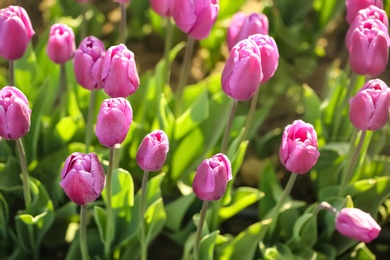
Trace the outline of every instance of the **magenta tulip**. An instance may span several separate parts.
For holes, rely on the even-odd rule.
[[[19,59],[23,56],[32,37],[35,33],[28,15],[24,8],[17,6],[9,6],[6,8],[0,9],[0,56],[1,56],[8,60],[14,60]]]
[[[175,4],[175,0],[150,0],[150,5],[153,10],[161,16],[166,17],[171,17],[173,14],[173,12]]]
[[[382,9],[383,9],[383,0],[346,0],[346,10],[347,14],[346,15],[346,19],[349,24],[351,24],[360,10],[369,7],[370,5],[374,5]]]
[[[0,90],[0,136],[6,139],[17,139],[23,137],[30,129],[31,119],[30,121],[31,114],[31,110],[28,105],[28,101],[25,95],[18,89],[16,87],[6,86]]]
[[[226,192],[227,184],[232,179],[232,175],[231,164],[227,156],[220,153],[215,155],[208,159],[204,159],[197,169],[193,182],[193,190],[195,194],[199,199],[212,201],[221,199]]]
[[[316,163],[320,154],[318,150],[317,134],[312,125],[301,120],[295,120],[292,124],[285,127],[282,137],[282,142],[279,151],[279,155],[281,163],[285,166],[287,170],[297,174],[303,174],[309,171]]]
[[[47,53],[50,59],[54,62],[58,64],[63,64],[72,58],[75,52],[76,47],[75,46],[75,38],[73,30],[65,24],[53,24],[50,29],[49,40],[47,46]]]
[[[80,205],[84,205],[94,201],[101,195],[105,185],[105,177],[104,170],[100,161],[95,153],[84,154],[76,152],[70,155],[66,160],[61,173],[61,178],[60,185],[68,197],[75,203]]]
[[[118,97],[123,97],[125,98],[134,93],[138,88],[140,83],[139,78],[136,67],[134,53],[127,49],[127,47],[123,44],[118,45],[110,47],[107,51],[105,57],[103,61],[102,70],[102,74],[101,78],[104,86],[104,90],[111,98]]]
[[[137,152],[136,157],[137,164],[145,171],[157,171],[161,169],[165,162],[166,158],[169,148],[169,143],[167,135],[161,130],[156,130],[145,136],[140,145]]]
[[[98,115],[96,127],[95,132],[98,139],[101,144],[107,147],[114,147],[115,144],[121,144],[125,139],[129,130],[132,120],[133,114],[131,106],[128,100],[120,97],[116,98],[108,99],[104,100],[100,108]]]
[[[378,224],[372,217],[370,214],[363,211],[357,208],[344,208],[336,215],[336,229],[343,235],[350,238],[368,243],[377,238],[381,230],[381,228]]]

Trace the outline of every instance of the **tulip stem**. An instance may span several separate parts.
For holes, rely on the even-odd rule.
[[[199,248],[202,232],[205,220],[209,202],[208,200],[204,200],[203,203],[202,208],[200,213],[200,217],[197,229],[194,247],[194,258],[195,260],[199,260]]]
[[[31,197],[30,190],[28,173],[26,157],[25,150],[21,139],[20,138],[15,140],[17,145],[17,148],[19,156],[20,163],[22,174],[22,180],[24,197],[25,205],[27,210],[30,209],[31,201]]]
[[[9,82],[10,82],[10,86],[15,86],[14,83],[15,85],[14,78],[14,62],[13,60],[9,60],[9,73],[10,77]]]
[[[170,64],[169,53],[171,49],[172,43],[173,31],[173,27],[172,22],[170,17],[167,17],[166,20],[166,33],[164,49],[165,72],[164,74],[165,76],[162,86],[163,88],[167,83],[169,86],[170,80]]]
[[[80,246],[82,257],[83,260],[88,260],[89,258],[87,243],[87,235],[86,231],[87,221],[87,205],[81,205],[80,218],[80,235],[79,237],[80,241]]]
[[[147,243],[145,235],[145,223],[144,219],[145,207],[145,202],[147,189],[147,185],[148,175],[149,171],[145,170],[144,172],[141,189],[140,200],[140,233],[141,253],[141,260],[146,260],[147,258]]]
[[[231,104],[231,109],[226,126],[222,141],[221,149],[221,153],[226,154],[228,146],[228,142],[230,134],[231,128],[235,114],[237,108],[238,102],[238,101],[234,99],[232,105]]]
[[[92,90],[90,94],[90,99],[87,117],[86,131],[85,140],[86,149],[86,153],[89,153],[89,147],[90,149],[92,135],[93,129],[93,117],[95,109],[96,104],[96,100],[97,96],[96,90]]]
[[[106,180],[106,207],[107,215],[106,230],[105,253],[105,258],[108,260],[110,259],[111,247],[111,243],[113,238],[113,234],[114,230],[112,230],[113,226],[113,222],[112,203],[112,182],[112,178],[113,166],[115,158],[115,149],[114,147],[110,147],[110,153],[109,162]]]
[[[252,98],[249,112],[246,119],[245,126],[244,134],[243,135],[242,140],[246,140],[247,137],[249,133],[249,130],[252,124],[258,101],[259,89],[260,87],[256,89],[256,90],[253,97]]]
[[[343,175],[342,180],[339,191],[339,196],[343,196],[346,190],[348,182],[350,181],[354,169],[358,158],[362,148],[366,135],[367,131],[362,129],[359,141],[357,146],[356,149],[354,148],[357,135],[353,135],[353,140],[350,145],[350,151],[353,150],[354,152],[351,158],[347,161],[348,163],[347,167],[347,172]]]
[[[126,12],[126,5],[124,3],[120,3],[121,16],[120,29],[120,43],[122,43],[126,45],[126,32],[127,28],[126,28],[127,23]]]
[[[188,36],[186,48],[184,56],[183,64],[182,68],[180,72],[179,80],[176,91],[175,110],[176,119],[181,113],[182,99],[182,98],[184,86],[186,85],[189,76],[192,60],[192,56],[194,48],[195,39],[190,36]]]

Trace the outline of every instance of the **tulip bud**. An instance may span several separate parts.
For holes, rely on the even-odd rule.
[[[303,122],[302,120],[295,120],[292,124],[285,127],[282,138],[282,142],[279,151],[279,155],[281,163],[285,166],[287,170],[297,174],[303,174],[309,171],[316,163],[320,154],[318,150],[317,135],[315,130],[311,124]]]
[[[28,15],[24,8],[17,6],[9,6],[6,8],[0,9],[0,55],[8,60],[13,60],[20,59],[24,54],[26,50],[28,44],[32,37],[35,33]]]
[[[166,17],[171,17],[173,13],[174,8],[175,0],[150,0],[150,5],[153,10],[161,16]]]
[[[105,92],[111,97],[123,97],[125,98],[134,93],[138,88],[140,83],[139,78],[136,67],[134,53],[127,49],[127,47],[123,44],[118,45],[110,47],[107,51],[103,61],[102,70],[102,80]]]
[[[169,143],[167,135],[161,130],[156,130],[145,136],[140,145],[137,152],[136,159],[138,165],[145,171],[157,171],[161,169],[165,162],[166,158],[169,148]]]
[[[227,156],[220,153],[215,155],[208,159],[204,159],[197,169],[193,182],[193,190],[195,194],[199,199],[204,200],[210,200],[208,201],[218,200],[223,197],[227,187],[227,183],[232,179],[232,175],[231,164]]]
[[[99,197],[103,190],[105,185],[105,177],[104,170],[100,161],[95,153],[82,154],[82,153],[75,152],[67,158],[61,173],[61,178],[60,185],[68,197],[75,203],[79,205],[84,205],[94,201]]]
[[[370,130],[374,131],[379,129],[385,126],[389,119],[389,107],[390,103],[389,98],[389,88],[382,80],[378,79],[374,79],[368,81],[358,92],[355,96],[350,99],[350,108],[349,115],[351,122],[354,126],[356,128],[360,130]]]
[[[352,70],[359,75],[369,75],[373,77],[377,76],[385,70],[388,62],[389,35],[386,28],[385,32],[379,27],[378,22],[373,19],[369,19],[362,22],[359,26],[355,28],[351,35],[349,46],[349,62]]]
[[[28,105],[28,101],[25,95],[18,89],[15,87],[7,86],[0,90],[0,136],[6,139],[17,139],[22,137],[29,131],[31,122],[30,123],[31,111]]]
[[[361,241],[368,243],[377,238],[380,232],[381,228],[378,224],[372,217],[370,214],[363,211],[357,208],[344,208],[336,215],[336,228],[342,235],[356,240]]]
[[[50,29],[50,33],[47,48],[47,53],[50,59],[54,62],[58,64],[63,64],[72,58],[74,54],[75,50],[75,38],[73,30],[68,26],[64,24],[53,24]]]
[[[219,5],[217,0],[175,0],[175,4],[173,12],[173,17],[177,26],[184,32],[188,34],[195,39],[200,40],[207,38],[217,18],[219,10]]]
[[[92,90],[99,89],[103,87],[101,80],[101,74],[102,64],[105,52],[105,50],[103,42],[97,38],[93,36],[88,36],[81,42],[79,47],[76,51],[73,61],[74,65],[74,71],[77,82],[83,87],[87,89]]]
[[[114,147],[115,144],[121,144],[125,139],[132,121],[133,112],[129,101],[124,98],[113,98],[104,100],[101,106],[98,114],[96,127],[95,132],[98,139],[101,144],[107,147]]]
[[[240,41],[245,39],[254,34],[264,34],[268,35],[268,24],[269,24],[267,16],[263,14],[255,13],[248,15],[242,12],[237,12],[233,17],[230,25],[227,31],[227,41],[229,49],[230,50]]]
[[[346,19],[349,24],[351,24],[355,18],[358,12],[362,9],[364,9],[370,6],[370,5],[374,5],[382,9],[383,9],[383,0],[346,0]]]
[[[231,51],[224,67],[222,74],[222,89],[230,97],[240,101],[248,100],[253,96],[263,78],[261,63],[261,55],[258,47],[253,40],[245,39],[236,44]]]
[[[263,77],[260,83],[262,84],[268,81],[274,74],[278,66],[278,62],[279,58],[278,48],[274,40],[271,36],[260,34],[254,34],[248,38],[252,40],[257,43],[261,56],[261,68]]]

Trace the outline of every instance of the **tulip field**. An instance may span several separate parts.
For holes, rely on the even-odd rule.
[[[390,42],[389,29],[390,0],[56,0],[5,0],[0,3],[0,259],[20,260],[33,259],[203,260],[388,259],[390,252],[390,134],[389,119],[390,97],[388,60]]]

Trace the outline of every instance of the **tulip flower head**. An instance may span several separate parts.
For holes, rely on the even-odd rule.
[[[219,10],[219,5],[217,0],[175,0],[173,15],[176,25],[184,32],[188,34],[195,39],[200,40],[207,38],[217,18]]]
[[[150,0],[150,5],[153,10],[161,16],[166,17],[171,17],[173,14],[173,12],[175,4],[175,0]]]
[[[254,34],[263,34],[268,35],[268,30],[269,24],[267,16],[263,14],[255,13],[248,15],[242,12],[237,12],[233,17],[230,25],[227,31],[227,41],[229,49],[230,50],[240,41],[245,39]]]
[[[253,40],[245,39],[236,44],[231,51],[224,67],[222,74],[221,82],[223,91],[230,97],[237,100],[242,101],[250,99],[254,94],[263,78],[261,63],[261,54],[259,48]]]
[[[74,71],[77,82],[83,87],[87,89],[92,90],[103,88],[101,78],[101,74],[102,66],[105,50],[103,42],[97,38],[93,36],[87,36],[80,44],[80,45],[76,51],[73,61],[74,65]]]
[[[351,24],[353,22],[359,11],[368,7],[371,5],[374,5],[382,9],[383,9],[383,0],[346,0],[346,19],[349,24]]]
[[[349,45],[349,62],[352,70],[359,75],[368,75],[372,77],[378,76],[380,74],[384,71],[388,63],[389,43],[389,36],[388,32],[383,30],[380,26],[381,22],[374,19],[369,19],[364,21],[357,27],[354,30],[351,34]]]
[[[140,145],[137,152],[136,157],[137,164],[145,171],[157,171],[161,169],[165,162],[166,158],[169,148],[169,143],[167,135],[161,130],[156,130],[145,136]]]
[[[227,156],[220,153],[215,155],[208,159],[206,159],[201,163],[197,169],[193,182],[193,190],[195,194],[199,199],[212,201],[221,199],[226,192],[227,184],[232,178],[231,164]]]
[[[249,39],[255,41],[259,49],[261,56],[261,68],[263,77],[260,83],[262,84],[268,81],[274,74],[278,66],[279,55],[278,48],[274,40],[271,36],[267,35],[259,34],[256,34],[249,36]]]
[[[50,33],[46,51],[50,59],[54,62],[58,64],[64,64],[73,57],[76,48],[75,43],[75,36],[73,31],[70,27],[65,24],[53,24],[50,29]]]
[[[318,150],[317,134],[312,125],[301,120],[295,120],[292,124],[285,127],[282,137],[282,142],[279,151],[279,155],[281,163],[285,166],[287,170],[297,174],[303,174],[309,171],[316,163],[320,154]]]
[[[19,59],[23,56],[32,37],[35,33],[32,27],[30,19],[25,9],[19,6],[9,6],[0,10],[0,56],[1,56],[8,60],[15,60]]]
[[[134,93],[138,89],[140,82],[136,67],[134,53],[127,49],[127,47],[123,44],[118,44],[120,45],[110,47],[107,51],[105,57],[103,61],[101,79],[103,83],[104,90],[109,96],[113,98],[118,97],[123,97],[125,98]]]
[[[363,211],[357,208],[344,208],[336,215],[336,229],[343,235],[350,238],[367,243],[368,243],[377,238],[380,232],[381,228],[378,224],[372,217],[370,214]]]
[[[372,79],[367,82],[358,92],[355,96],[350,99],[350,108],[349,115],[351,122],[354,126],[356,128],[360,130],[370,130],[374,131],[379,129],[385,126],[389,119],[390,91],[388,87],[382,80],[378,79]]]
[[[113,98],[104,100],[100,108],[98,115],[95,132],[98,139],[101,144],[107,147],[114,147],[115,144],[121,144],[125,139],[129,130],[132,120],[133,114],[131,106],[128,100],[124,98]]]
[[[61,178],[60,185],[68,197],[75,203],[79,205],[84,205],[94,201],[101,195],[105,185],[105,177],[104,170],[100,161],[95,153],[84,154],[76,152],[70,155],[66,160],[61,173]]]
[[[30,129],[31,119],[31,110],[28,105],[28,101],[26,97],[20,90],[15,87],[10,86],[6,86],[0,90],[0,136],[6,139],[17,139],[23,137]]]

